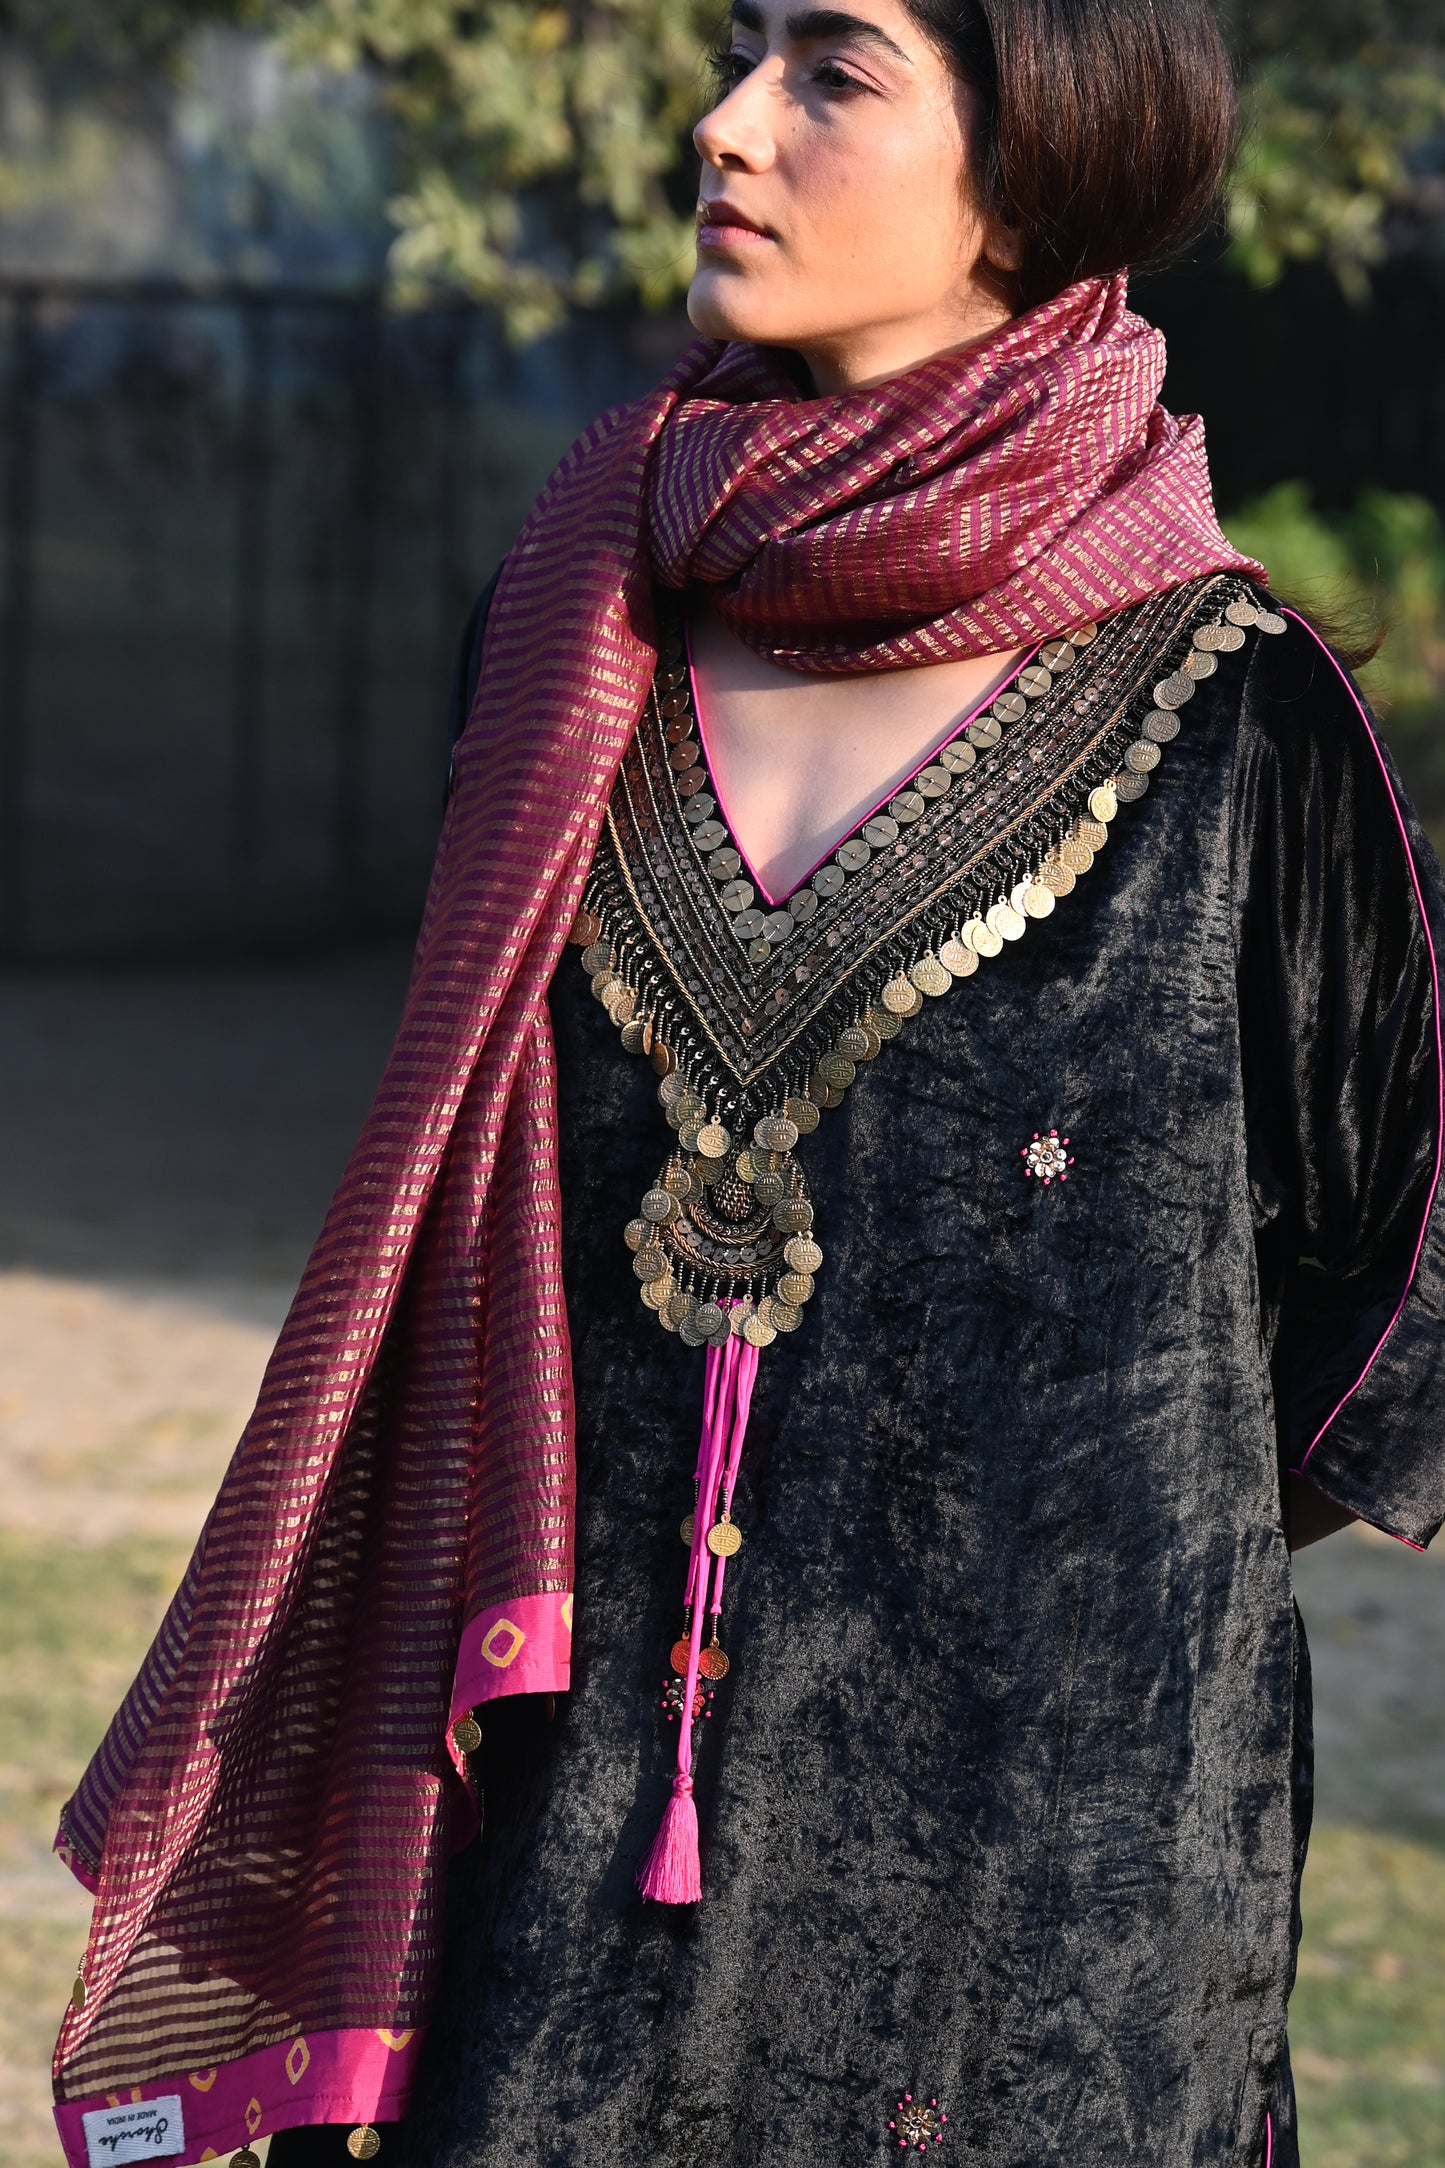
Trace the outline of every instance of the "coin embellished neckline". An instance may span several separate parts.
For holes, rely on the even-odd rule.
[[[671,1654],[680,1689],[663,1700],[679,1731],[674,1793],[638,1882],[645,1897],[691,1903],[701,1895],[692,1782],[692,1725],[708,1713],[706,1687],[729,1669],[718,1633],[726,1568],[744,1540],[730,1513],[760,1350],[800,1327],[826,1259],[798,1146],[928,1000],[942,998],[1056,910],[1104,847],[1121,804],[1142,799],[1196,689],[1256,630],[1281,634],[1287,623],[1235,575],[1220,575],[1154,596],[1100,627],[1079,625],[1046,644],[885,805],[860,823],[776,911],[761,913],[710,781],[692,699],[681,607],[664,607],[654,685],[615,782],[591,877],[570,936],[627,1052],[650,1059],[673,1143],[624,1235],[643,1305],[687,1345],[707,1350],[682,1633]],[[1022,1148],[1028,1175],[1066,1179],[1068,1140],[1051,1135]]]

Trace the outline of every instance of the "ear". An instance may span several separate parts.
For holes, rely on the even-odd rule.
[[[996,272],[1009,275],[1016,274],[1021,265],[1023,249],[1022,231],[1019,227],[1008,224],[997,218],[991,218],[986,229],[983,252],[985,260]]]

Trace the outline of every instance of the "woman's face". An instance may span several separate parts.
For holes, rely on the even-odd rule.
[[[934,354],[965,345],[1008,319],[1007,272],[1018,261],[1013,235],[992,227],[974,205],[969,179],[973,97],[898,0],[847,0],[847,7],[790,5],[788,0],[733,0],[721,100],[697,127],[693,136],[702,158],[697,264],[687,308],[695,328],[709,336],[790,347],[803,354],[819,394],[881,381]]]

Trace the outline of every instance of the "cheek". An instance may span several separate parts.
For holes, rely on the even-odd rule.
[[[797,147],[795,178],[813,270],[842,260],[891,289],[929,283],[942,270],[955,271],[963,238],[961,147],[932,124],[899,125],[890,117],[889,125],[865,130],[816,131]]]

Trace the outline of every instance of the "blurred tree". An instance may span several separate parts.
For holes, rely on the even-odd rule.
[[[278,18],[284,43],[297,60],[384,70],[410,155],[409,182],[392,206],[400,231],[391,261],[402,297],[416,297],[438,284],[462,288],[498,306],[514,339],[553,329],[568,309],[634,294],[655,307],[675,298],[691,277],[695,184],[689,133],[705,98],[702,52],[717,33],[722,0],[476,0],[280,0]]]
[[[38,57],[61,61],[80,61],[95,70],[153,65],[170,60],[192,29],[216,23],[257,20],[266,0],[0,0],[0,35]]]
[[[1384,259],[1391,245],[1442,219],[1445,203],[1445,20],[1438,0],[1227,0],[1245,73],[1245,135],[1228,196],[1232,260],[1257,284],[1273,283],[1290,259],[1324,258],[1353,299],[1366,297],[1370,267]]]
[[[391,265],[403,298],[446,285],[494,302],[519,340],[552,328],[569,308],[637,294],[650,306],[675,300],[691,274],[693,165],[688,133],[707,93],[700,53],[719,31],[726,0],[0,0],[0,31],[37,50],[95,60],[132,53],[154,61],[174,52],[198,23],[231,20],[275,33],[296,61],[370,73],[381,84],[398,125],[404,163]],[[1255,282],[1270,283],[1291,259],[1324,258],[1355,297],[1392,243],[1445,216],[1445,51],[1440,0],[1222,0],[1247,77],[1244,138],[1227,205],[1233,261]]]

